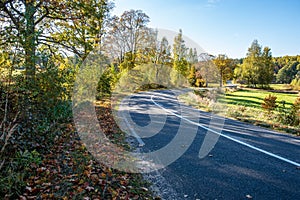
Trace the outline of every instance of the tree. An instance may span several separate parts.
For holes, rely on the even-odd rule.
[[[197,73],[198,71],[200,76],[201,74],[201,80],[203,77],[204,81],[202,79],[201,81],[205,83],[205,87],[209,87],[208,86],[209,83],[213,83],[220,82],[218,70],[216,66],[213,62],[212,60],[216,57],[212,55],[207,53],[202,53],[199,55],[199,59],[197,64],[196,65]],[[200,81],[200,78],[199,79]]]
[[[156,31],[151,31],[151,33],[149,29],[149,34],[148,39],[144,41],[145,46],[143,49],[139,49],[139,51],[137,54],[137,63],[142,64],[151,63],[157,65],[170,65],[171,61],[171,48],[168,41],[166,37],[163,37],[160,42],[157,37],[158,32]]]
[[[251,85],[255,87],[259,84],[263,87],[269,86],[267,85],[271,83],[271,82],[273,78],[274,68],[274,64],[272,60],[272,56],[270,48],[266,47],[264,49],[262,53],[262,47],[259,45],[257,40],[254,40],[251,45],[248,49],[247,57],[245,58],[241,67],[241,75],[244,80],[246,80],[248,85]]]
[[[45,19],[49,14],[44,8],[45,6],[50,7],[41,1],[17,1],[12,0],[8,1],[0,1],[0,15],[2,19],[1,39],[3,39],[3,43],[12,43],[16,44],[17,43],[21,45],[24,51],[25,55],[25,61],[24,63],[26,71],[26,77],[29,78],[35,75],[35,59],[37,43],[36,42],[38,35],[38,33],[36,29],[39,23]],[[8,33],[8,36],[3,36]]]
[[[297,71],[298,73],[297,67],[299,64],[300,63],[296,61],[292,61],[290,62],[279,70],[277,75],[276,78],[277,82],[282,83],[288,84],[296,77]]]
[[[219,71],[220,77],[220,86],[221,88],[226,81],[228,77],[232,76],[233,70],[233,61],[226,56],[227,55],[221,54],[213,60],[213,61]]]
[[[130,68],[134,67],[137,52],[145,47],[145,43],[151,34],[151,30],[146,27],[149,21],[149,17],[144,13],[140,10],[129,10],[131,11],[126,11],[120,16],[122,17],[113,16],[109,25],[108,33],[106,38],[105,44],[108,45],[104,48],[116,57],[119,64],[126,62],[125,58],[129,58],[132,61],[128,67]]]
[[[0,2],[0,14],[3,25],[0,31],[0,35],[3,40],[3,44],[10,43],[16,46],[20,45],[24,52],[24,63],[27,79],[34,79],[36,68],[37,53],[38,49],[41,45],[47,46],[50,52],[54,53],[55,49],[53,47],[63,48],[76,54],[84,59],[94,46],[92,44],[99,42],[99,38],[101,34],[102,26],[107,13],[111,7],[107,0],[77,0],[73,1],[55,0],[48,1],[40,0],[34,1],[30,0],[26,1],[22,0],[9,0]]]
[[[196,71],[195,66],[192,66],[189,73],[188,78],[188,80],[191,86],[195,86],[196,84]]]
[[[293,89],[298,89],[299,91],[300,87],[300,64],[298,64],[297,67],[297,75],[296,73],[295,77],[290,84],[295,88]]]
[[[103,29],[104,18],[109,10],[109,5],[108,0],[76,0],[72,1],[60,0],[53,0],[49,1],[41,0],[7,0],[5,1],[0,1],[0,18],[1,22],[0,31],[0,35],[1,41],[0,48],[6,49],[10,45],[9,51],[17,51],[19,64],[25,70],[24,77],[21,73],[15,80],[16,94],[20,100],[17,105],[22,107],[22,115],[26,120],[33,119],[33,114],[39,115],[39,112],[34,112],[35,109],[45,110],[42,109],[42,104],[50,108],[61,100],[63,95],[67,93],[63,89],[68,90],[65,86],[67,76],[74,77],[65,71],[75,71],[73,66],[66,61],[64,53],[74,53],[82,61],[94,46],[90,44],[96,44],[99,39],[99,30]],[[66,70],[60,70],[61,63],[66,66],[72,66],[72,69]],[[97,29],[91,29],[96,25]]]
[[[187,74],[188,67],[188,63],[186,58],[187,54],[187,49],[185,45],[185,41],[183,40],[183,36],[182,31],[180,28],[178,35],[174,38],[173,51],[173,65],[174,69],[184,76],[188,75]]]
[[[275,66],[272,57],[271,49],[268,47],[264,47],[264,49],[262,53],[261,60],[262,58],[262,67],[259,69],[258,82],[263,87],[268,87],[268,86],[272,81],[274,77],[274,70]]]
[[[44,36],[43,41],[57,46],[75,54],[77,56],[82,60],[84,60],[90,52],[100,46],[102,38],[105,32],[105,26],[109,17],[109,12],[114,5],[107,0],[75,0],[71,1],[66,1],[64,4],[65,9],[69,10],[64,17],[60,14],[56,14],[50,17],[52,19],[56,19],[53,23],[54,27],[59,31],[53,31],[50,37]]]
[[[259,59],[261,52],[261,46],[259,45],[257,40],[254,40],[252,43],[250,48],[248,48],[248,51],[247,56],[244,60],[243,64],[242,65],[242,74],[243,78],[247,80],[247,84],[249,85],[253,84],[255,87],[257,83],[257,76],[259,71],[260,65]]]
[[[198,57],[196,48],[192,49],[193,48],[189,48],[189,52],[187,56],[187,60],[190,64],[194,64],[198,62]]]
[[[158,63],[160,63],[164,65],[170,65],[171,61],[172,61],[171,58],[171,46],[170,46],[168,41],[166,37],[163,37],[161,41],[159,42],[158,55]]]

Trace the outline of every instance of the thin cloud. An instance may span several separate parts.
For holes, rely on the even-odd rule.
[[[206,7],[215,7],[220,1],[221,0],[207,0]]]

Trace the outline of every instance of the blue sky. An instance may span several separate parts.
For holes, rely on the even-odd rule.
[[[115,15],[121,15],[124,11],[132,9],[139,9],[144,11],[150,18],[149,26],[155,28],[161,28],[176,31],[182,29],[184,35],[190,38],[200,45],[205,51],[214,55],[221,54],[225,54],[232,58],[238,58],[245,57],[248,48],[255,38],[263,46],[267,46],[271,48],[273,56],[296,55],[300,54],[300,0],[114,0],[115,6],[113,13]]]

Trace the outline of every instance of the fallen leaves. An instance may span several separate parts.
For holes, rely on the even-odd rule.
[[[76,132],[73,124],[69,123],[63,126],[64,130],[61,135],[55,137],[56,144],[50,148],[47,154],[43,155],[43,160],[40,165],[31,167],[31,175],[26,180],[26,185],[23,194],[18,197],[23,200],[27,199],[153,199],[148,188],[148,184],[143,181],[141,175],[137,174],[130,174],[111,169],[106,166],[102,163],[97,162],[81,142],[79,137]],[[111,110],[106,101],[103,107],[97,107],[97,111],[101,127],[110,139],[123,146],[124,137],[114,121]]]

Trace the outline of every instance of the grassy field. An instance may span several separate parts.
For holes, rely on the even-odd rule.
[[[291,90],[292,89],[291,85],[287,84],[270,84],[270,88],[274,89],[275,90]]]
[[[227,92],[223,97],[219,98],[217,103],[219,107],[222,107],[221,112],[217,114],[231,118],[261,126],[281,131],[295,134],[300,136],[300,127],[295,127],[289,126],[283,123],[279,122],[278,118],[279,114],[279,109],[282,109],[282,102],[285,101],[285,107],[290,108],[293,104],[299,95],[296,93],[292,94],[267,90],[252,89],[248,88],[244,88],[236,91],[231,92]],[[207,111],[211,111],[213,110],[211,106],[205,98],[202,98],[192,93],[191,93],[178,96],[181,101],[199,109]],[[270,113],[262,109],[261,105],[265,97],[270,94],[276,96],[278,100],[276,100],[278,107],[277,109]],[[272,88],[277,91],[280,90],[286,90],[284,85],[273,85]]]
[[[298,95],[296,94],[279,93],[266,91],[262,90],[248,89],[243,89],[230,93],[226,93],[226,97],[221,99],[220,102],[223,103],[227,104],[227,106],[236,105],[244,106],[248,107],[257,108],[261,108],[261,103],[263,102],[264,98],[270,94],[276,96],[278,100],[276,100],[278,104],[281,104],[281,102],[285,101],[286,105],[286,107],[290,107],[294,102],[296,99]]]

